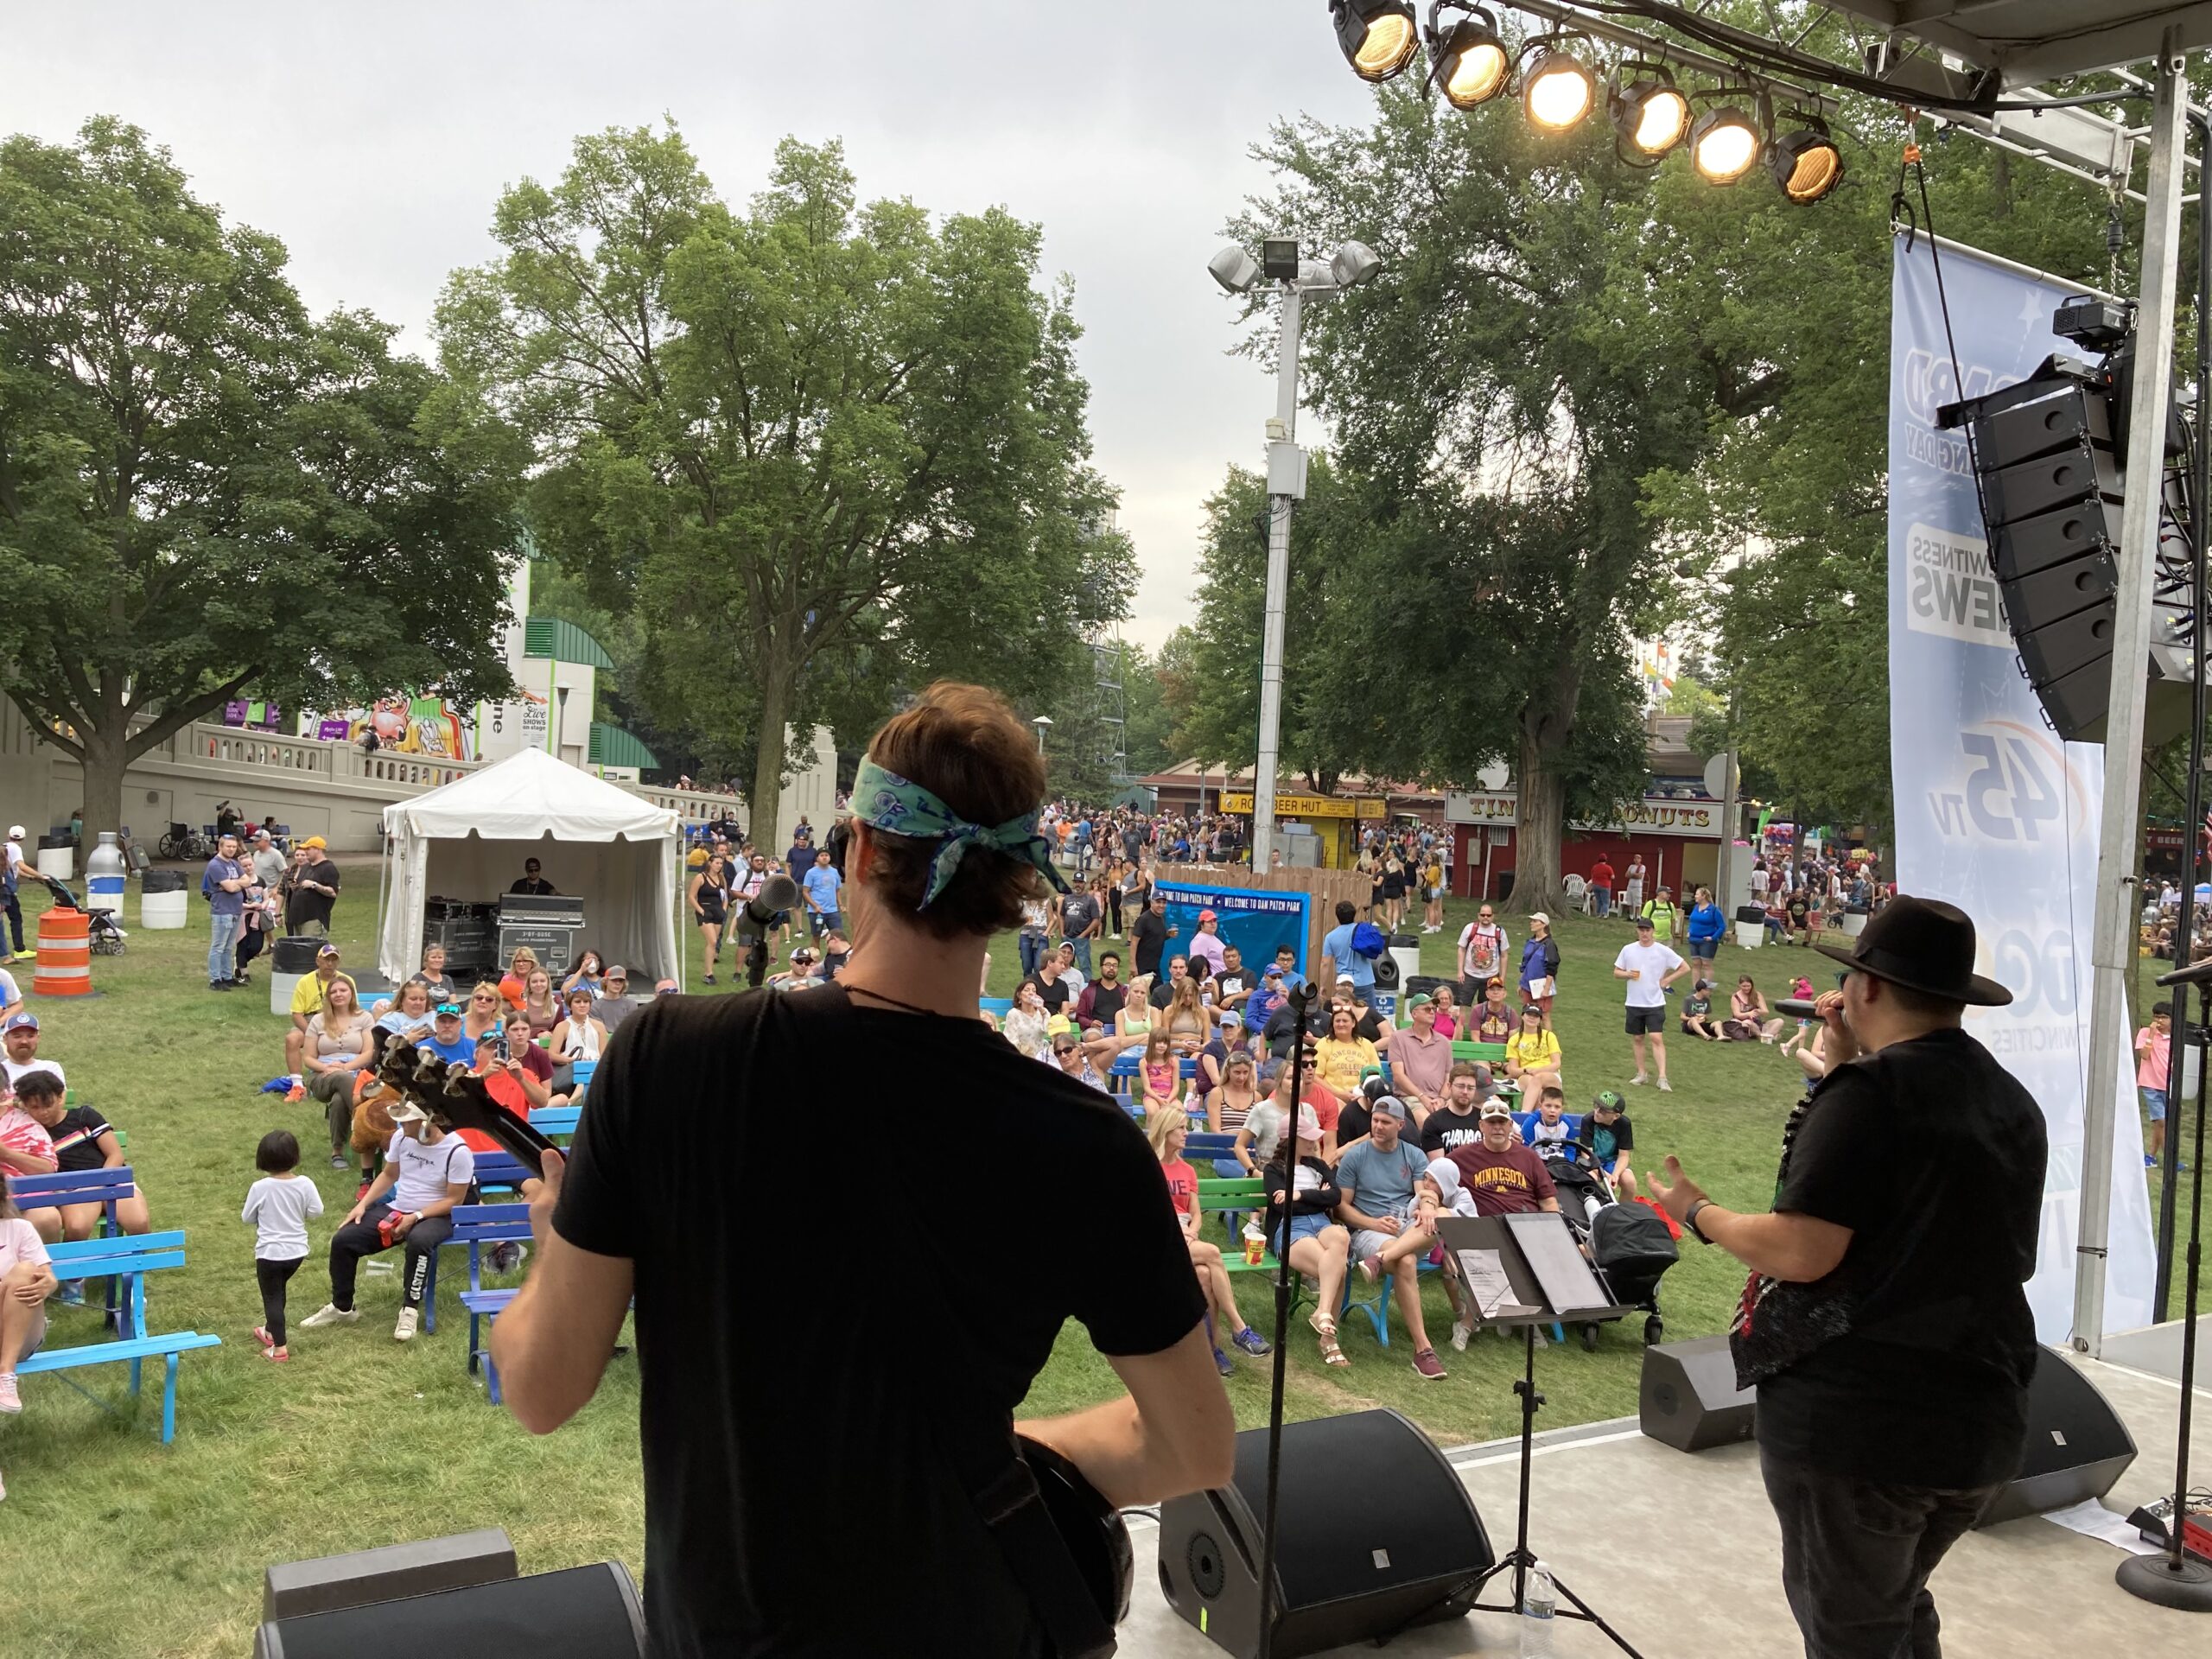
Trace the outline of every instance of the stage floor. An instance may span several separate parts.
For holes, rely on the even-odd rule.
[[[1571,1586],[1649,1659],[1786,1659],[1802,1651],[1779,1583],[1779,1538],[1758,1473],[1756,1448],[1748,1443],[1692,1456],[1641,1436],[1630,1419],[1540,1435],[1532,1484],[1531,1543]],[[2212,1622],[2136,1601],[2113,1583],[2122,1552],[2036,1516],[1967,1535],[1933,1578],[1947,1659],[2016,1659],[2020,1653],[2206,1652]],[[2175,1452],[2178,1383],[2148,1371],[2084,1360],[2080,1365],[2127,1423],[2139,1455],[2104,1501],[2121,1514],[2171,1487]],[[1156,1528],[1141,1522],[1135,1535],[1137,1580],[1132,1615],[1122,1628],[1121,1652],[1135,1659],[1201,1659],[1221,1651],[1171,1611],[1156,1586]],[[1497,1548],[1511,1544],[1517,1474],[1516,1442],[1466,1447],[1452,1454]],[[1518,1632],[1511,1618],[1479,1613],[1458,1623],[1408,1633],[1385,1650],[1415,1659],[1517,1654]],[[2212,1485],[2212,1390],[2200,1380],[2191,1485]],[[1617,1652],[1594,1629],[1561,1620],[1554,1648],[1562,1659]],[[1367,1643],[1332,1652],[1374,1654]]]

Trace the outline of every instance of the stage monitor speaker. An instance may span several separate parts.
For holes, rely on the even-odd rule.
[[[441,1538],[410,1541],[334,1556],[270,1566],[265,1571],[263,1620],[273,1621],[517,1578],[518,1568],[514,1548],[504,1529],[494,1528]]]
[[[1976,1525],[1982,1527],[2066,1507],[2088,1499],[2103,1497],[2134,1459],[2138,1449],[2122,1421],[2094,1385],[2056,1349],[2039,1347],[2030,1393],[2028,1432],[2021,1471],[1999,1494]]]
[[[1284,1426],[1275,1563],[1279,1610],[1272,1652],[1286,1659],[1464,1616],[1477,1598],[1476,1580],[1496,1559],[1482,1522],[1456,1471],[1421,1430],[1394,1410],[1376,1410]],[[1161,1506],[1158,1567],[1162,1592],[1175,1611],[1230,1653],[1249,1656],[1258,1652],[1261,1616],[1259,1576],[1266,1495],[1268,1433],[1256,1428],[1238,1434],[1234,1479],[1229,1487],[1171,1500]]]
[[[1738,1389],[1727,1337],[1720,1336],[1654,1345],[1644,1349],[1639,1393],[1639,1422],[1643,1434],[1688,1452],[1752,1439],[1755,1423],[1755,1390]]]
[[[257,1633],[254,1659],[390,1659],[393,1654],[452,1653],[471,1659],[641,1659],[646,1649],[643,1610],[627,1571],[618,1562],[603,1563],[264,1623]]]

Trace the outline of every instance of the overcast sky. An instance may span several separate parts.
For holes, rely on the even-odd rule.
[[[94,112],[129,118],[171,149],[204,199],[285,241],[297,284],[314,309],[359,304],[406,327],[408,346],[429,354],[430,308],[448,271],[493,253],[486,229],[498,192],[522,176],[557,176],[575,134],[675,118],[724,199],[741,202],[760,186],[779,137],[843,138],[863,196],[905,196],[938,213],[1001,205],[1044,227],[1046,270],[1075,278],[1097,464],[1122,493],[1122,524],[1144,571],[1127,634],[1154,646],[1185,616],[1202,502],[1233,459],[1257,464],[1273,383],[1255,364],[1228,357],[1233,309],[1204,272],[1225,219],[1268,180],[1246,152],[1275,116],[1306,112],[1338,124],[1363,119],[1370,96],[1343,65],[1322,0],[1114,0],[1079,6],[1040,0],[933,0],[834,7],[817,0],[634,0],[274,4],[101,3],[10,8],[0,127],[61,141]]]

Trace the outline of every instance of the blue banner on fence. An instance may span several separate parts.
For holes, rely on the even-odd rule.
[[[1897,879],[1902,891],[1957,904],[1975,921],[1980,969],[2014,993],[2008,1007],[1969,1009],[1967,1027],[2035,1096],[2045,1116],[2049,1157],[2037,1267],[2027,1290],[2042,1340],[2062,1343],[2071,1328],[2091,1006],[2089,942],[2094,899],[2104,755],[2101,746],[2062,742],[2049,728],[2021,667],[1990,564],[1966,434],[1936,427],[1939,407],[2024,379],[2048,353],[2077,349],[2049,331],[2053,308],[2069,291],[1957,252],[1942,261],[1958,353],[1955,361],[1929,244],[1899,237],[1894,252],[1890,479],[1889,658]],[[2106,1323],[2108,1332],[2150,1323],[2156,1263],[2131,1068],[2124,1065],[2110,1189]]]
[[[1223,943],[1237,946],[1245,966],[1256,973],[1273,963],[1277,948],[1288,944],[1295,951],[1298,971],[1305,974],[1311,897],[1306,893],[1223,888],[1164,883],[1155,885],[1154,893],[1165,901],[1166,918],[1174,931],[1161,961],[1178,954],[1187,957],[1189,941],[1198,930],[1198,913],[1203,909],[1214,909]]]

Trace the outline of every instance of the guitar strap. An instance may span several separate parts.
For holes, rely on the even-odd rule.
[[[951,1305],[940,1265],[932,1260],[926,1272],[906,1275],[918,1313],[918,1336],[936,1355],[937,1365],[916,1373],[917,1393],[937,1444],[1030,1604],[1057,1659],[1106,1659],[1116,1652],[1116,1640],[1045,1504],[1032,1471],[1020,1454],[1010,1421],[976,1404],[988,1397],[971,1337]],[[793,994],[760,991],[737,1000],[743,1010],[748,1072],[764,1026],[763,1011],[771,1007],[803,1052],[861,1052],[861,1039],[850,1001],[842,987],[830,984]],[[920,1227],[912,1236],[917,1249],[934,1255],[928,1228]]]

